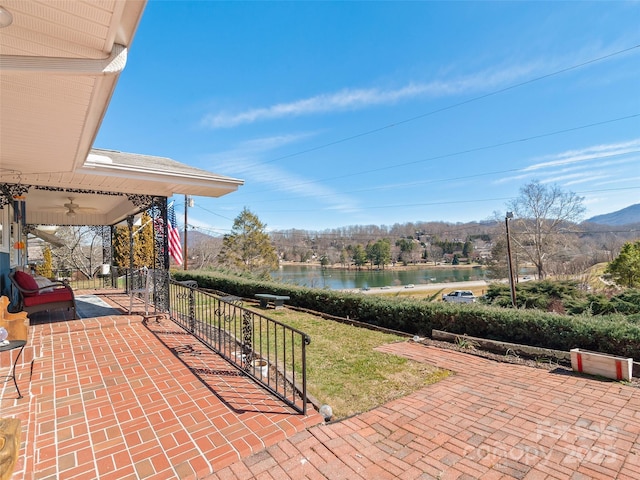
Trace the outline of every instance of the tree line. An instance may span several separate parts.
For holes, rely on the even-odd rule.
[[[535,267],[539,279],[552,275],[573,275],[584,272],[589,266],[603,262],[612,262],[622,252],[624,258],[636,259],[635,246],[627,247],[624,243],[637,239],[637,229],[611,231],[611,227],[580,222],[584,209],[582,197],[554,186],[533,181],[521,188],[519,196],[506,205],[507,213],[494,213],[491,220],[465,223],[419,222],[381,226],[353,226],[317,231],[295,229],[268,232],[256,214],[245,208],[235,220],[230,233],[220,239],[200,234],[188,248],[190,268],[223,267],[232,270],[266,276],[277,267],[280,261],[305,262],[314,261],[326,266],[384,268],[393,263],[410,264],[448,262],[452,263],[467,262],[486,265],[495,278],[505,278],[508,264],[507,251],[507,227],[512,245],[512,261],[517,267],[525,264]],[[101,238],[93,230],[68,227],[62,231],[66,246],[52,249],[55,264],[78,268],[89,277],[101,261]],[[152,264],[154,252],[154,229],[148,217],[143,217],[142,225],[134,234],[134,267]],[[116,226],[113,238],[113,265],[129,267],[129,232],[127,226]],[[618,262],[622,265],[633,264],[633,261]]]

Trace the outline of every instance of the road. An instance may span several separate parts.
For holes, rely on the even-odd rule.
[[[462,290],[474,287],[488,287],[489,283],[484,280],[479,280],[477,281],[471,281],[424,284],[417,284],[411,287],[402,286],[373,287],[368,290],[354,289],[346,289],[341,291],[350,292],[357,292],[365,294],[392,293],[395,293],[408,290],[417,291],[432,291],[444,289],[448,292],[455,290]]]

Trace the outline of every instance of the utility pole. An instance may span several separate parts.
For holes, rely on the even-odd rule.
[[[511,296],[511,301],[514,308],[517,309],[516,294],[514,280],[514,275],[512,263],[511,246],[510,240],[509,225],[509,219],[513,218],[513,212],[507,212],[505,220],[506,231],[507,247],[507,255],[508,269],[509,281]]]
[[[194,206],[194,199],[185,194],[184,211],[184,237],[183,260],[184,270],[186,271],[188,268],[188,233],[187,235],[188,227],[188,208]]]

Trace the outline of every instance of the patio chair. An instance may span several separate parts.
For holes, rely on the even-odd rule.
[[[128,314],[131,314],[133,306],[133,301],[135,296],[142,295],[145,307],[145,315],[148,315],[149,305],[153,294],[155,281],[155,270],[144,267],[144,268],[134,271],[131,276],[131,286],[129,291],[130,297],[130,302],[128,312]]]
[[[11,283],[18,293],[19,301],[17,308],[31,314],[43,311],[57,310],[66,308],[72,310],[73,318],[77,320],[77,313],[75,299],[73,291],[68,283],[61,281],[47,281],[46,285],[40,286],[34,277],[23,271],[17,270],[9,274]]]

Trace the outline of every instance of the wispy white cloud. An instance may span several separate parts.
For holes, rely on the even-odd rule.
[[[312,133],[294,135],[287,135],[255,139],[241,143],[234,149],[208,156],[206,160],[216,162],[216,168],[228,174],[242,176],[247,182],[266,185],[271,190],[276,190],[281,193],[287,193],[314,200],[333,210],[352,213],[359,210],[357,201],[352,197],[345,195],[334,189],[317,183],[313,180],[291,172],[271,163],[264,163],[264,156],[281,147],[296,142],[313,135]]]
[[[636,176],[634,177],[626,177],[605,181],[596,182],[595,181],[594,186],[602,186],[616,184],[627,184],[636,182],[640,182],[640,176]]]
[[[497,179],[492,183],[496,184],[500,184],[531,178],[534,176],[532,173],[524,173],[526,174],[522,174],[514,175],[516,174],[511,174],[508,176]]]
[[[564,186],[567,187],[575,185],[593,182],[594,180],[611,178],[613,176],[604,172],[597,174],[580,176],[573,179],[567,181],[559,180],[558,183],[560,183]]]
[[[215,164],[216,170],[223,171],[227,174],[244,175],[251,172],[252,168],[257,164],[265,162],[265,157],[278,149],[294,144],[312,137],[317,134],[313,132],[302,132],[304,133],[278,135],[267,137],[254,138],[240,143],[230,150],[206,155],[205,164]]]
[[[351,110],[358,110],[381,105],[389,105],[421,97],[443,97],[462,94],[470,94],[498,92],[502,89],[509,89],[538,78],[544,78],[558,69],[566,71],[568,65],[580,66],[583,62],[608,55],[613,51],[623,48],[625,45],[585,45],[581,51],[559,54],[554,59],[547,55],[543,58],[518,60],[503,65],[495,64],[472,73],[455,76],[442,73],[440,78],[429,81],[420,81],[406,82],[395,87],[346,88],[333,92],[327,92],[305,98],[265,106],[233,111],[219,111],[205,115],[201,120],[201,125],[210,129],[229,128],[261,121]],[[603,76],[588,77],[591,82]]]
[[[518,80],[531,73],[537,67],[530,65],[487,70],[459,78],[426,82],[411,82],[401,87],[388,89],[380,88],[344,89],[336,92],[322,94],[286,103],[281,103],[265,107],[254,108],[239,112],[221,112],[207,115],[201,120],[202,125],[213,129],[234,127],[259,121],[326,113],[331,112],[362,109],[373,106],[388,105],[419,97],[438,97],[482,91],[503,86]]]
[[[584,149],[569,151],[542,158],[549,158],[549,160],[536,163],[525,168],[524,171],[531,171],[545,169],[575,163],[589,161],[591,160],[637,152],[640,147],[640,139],[635,139],[631,141],[613,144],[591,146]]]
[[[500,178],[494,181],[495,185],[534,177],[545,183],[557,183],[565,179],[577,178],[575,176],[582,176],[596,180],[594,169],[599,169],[627,164],[633,164],[638,162],[638,155],[630,155],[637,152],[640,148],[640,138],[623,142],[590,146],[583,149],[573,150],[531,159],[533,163],[520,169],[519,173]],[[615,158],[625,156],[625,158]]]

